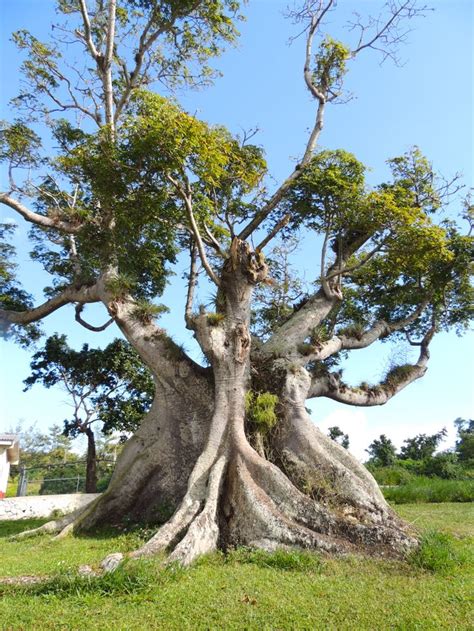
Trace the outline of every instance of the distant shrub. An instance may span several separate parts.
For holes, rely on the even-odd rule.
[[[391,502],[400,504],[409,503],[430,503],[453,502],[470,502],[474,501],[474,481],[468,480],[445,480],[438,478],[433,478],[418,476],[408,483],[395,487],[384,488],[383,491],[386,499]]]
[[[379,485],[386,486],[407,484],[416,478],[416,476],[405,468],[397,465],[385,467],[377,467],[369,464],[367,467],[374,477]]]
[[[435,476],[444,479],[463,479],[465,472],[464,468],[458,463],[458,459],[456,454],[448,452],[443,452],[423,461],[423,474],[429,476]]]
[[[76,477],[69,479],[47,479],[43,481],[40,487],[39,492],[40,495],[44,495],[67,494],[85,491],[85,478],[79,478],[79,482]]]

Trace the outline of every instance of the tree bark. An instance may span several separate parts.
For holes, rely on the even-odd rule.
[[[85,432],[87,439],[86,473],[85,490],[86,493],[97,493],[97,460],[95,439],[92,427],[88,426],[85,428]]]

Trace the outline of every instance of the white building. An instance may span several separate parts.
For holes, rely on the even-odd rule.
[[[19,443],[18,436],[14,434],[0,434],[0,499],[5,497],[11,463],[17,465],[19,461]]]

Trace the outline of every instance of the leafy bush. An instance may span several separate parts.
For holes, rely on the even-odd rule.
[[[386,486],[401,485],[406,484],[414,480],[416,476],[404,467],[396,465],[384,467],[379,467],[372,465],[367,465],[367,467],[374,477],[379,485]]]
[[[465,562],[466,558],[457,551],[454,545],[452,537],[447,534],[435,531],[425,533],[420,541],[420,545],[409,555],[408,560],[414,566],[437,573],[445,574],[454,571],[457,567]]]
[[[448,452],[443,452],[423,461],[423,475],[434,476],[444,479],[463,479],[465,476],[465,469],[458,463],[458,459],[456,454]]]
[[[474,501],[474,481],[468,480],[447,480],[418,476],[411,481],[396,487],[391,487],[383,489],[384,495],[387,500],[392,502],[401,504],[408,503],[421,503],[458,502],[470,502]]]
[[[107,490],[109,484],[112,476],[112,472],[109,473],[99,479],[97,483],[97,493],[101,493]]]

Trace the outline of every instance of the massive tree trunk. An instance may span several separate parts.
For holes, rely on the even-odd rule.
[[[109,309],[127,337],[154,373],[157,393],[152,408],[137,432],[127,443],[119,459],[108,490],[80,515],[50,525],[47,529],[87,530],[101,524],[116,524],[125,520],[161,524],[156,533],[134,556],[150,555],[161,550],[171,550],[170,559],[187,564],[199,555],[221,547],[244,545],[271,549],[281,546],[297,546],[337,553],[362,551],[377,554],[400,555],[416,541],[386,503],[373,477],[349,452],[321,433],[312,423],[304,405],[310,393],[311,379],[304,367],[260,348],[251,352],[250,309],[253,286],[264,279],[267,267],[244,243],[237,240],[223,269],[219,289],[221,310],[216,314],[200,313],[192,318],[195,336],[210,364],[209,370],[195,364],[153,325],[133,320],[131,307],[126,301],[109,303]],[[252,389],[255,394],[267,392],[278,396],[276,425],[256,446],[246,418],[246,393]]]

